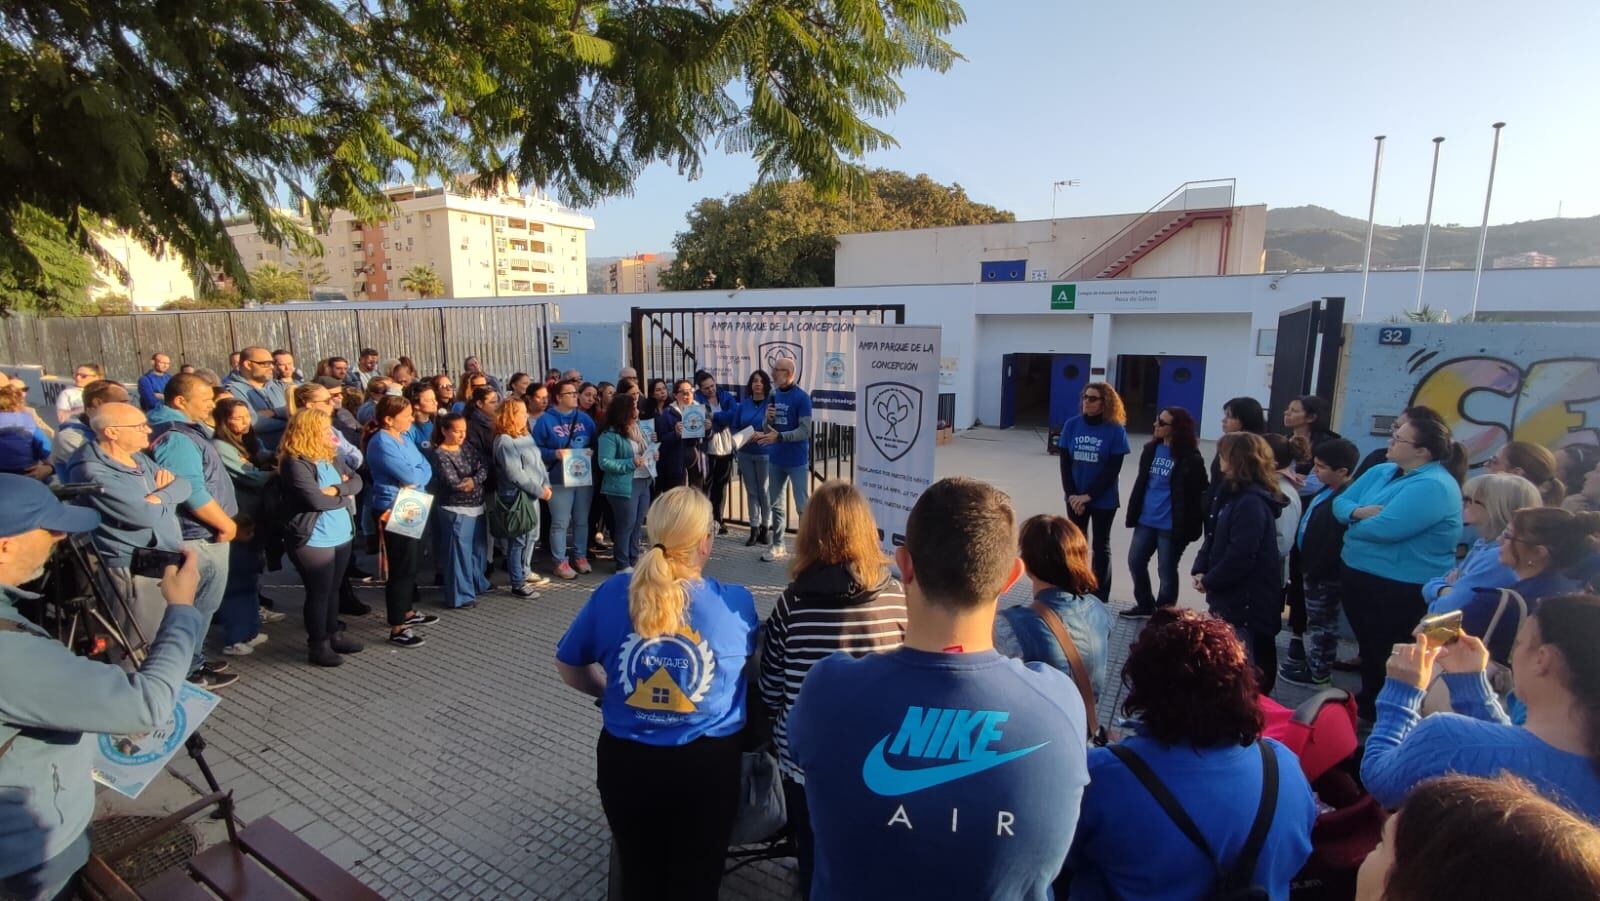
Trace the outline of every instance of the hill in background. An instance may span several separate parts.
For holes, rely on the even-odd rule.
[[[1361,266],[1367,222],[1313,205],[1268,209],[1265,268],[1270,271]],[[1489,227],[1484,266],[1490,267],[1496,257],[1535,251],[1555,257],[1559,266],[1600,265],[1600,216],[1585,218],[1551,218]],[[1421,250],[1422,225],[1393,226],[1375,227],[1372,260],[1373,268],[1415,267]],[[1434,225],[1430,239],[1428,268],[1472,268],[1476,259],[1478,228]]]

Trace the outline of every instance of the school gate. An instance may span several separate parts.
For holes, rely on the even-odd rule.
[[[647,391],[650,379],[692,379],[696,371],[704,367],[704,343],[710,336],[712,322],[731,317],[797,317],[801,320],[828,320],[853,316],[876,324],[905,324],[905,305],[826,306],[797,308],[631,308],[632,363],[643,381],[641,389]],[[854,425],[820,421],[814,415],[810,448],[810,491],[831,478],[854,479]],[[745,494],[735,466],[725,498],[730,521],[747,525]],[[735,382],[719,380],[719,387],[732,391],[741,399],[747,394],[748,371]],[[786,496],[786,524],[791,532],[799,526],[791,500]]]

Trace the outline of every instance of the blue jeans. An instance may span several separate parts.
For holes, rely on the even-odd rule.
[[[753,531],[770,525],[772,508],[768,484],[769,460],[766,454],[754,454],[738,453],[737,458],[738,467],[747,503],[747,521]]]
[[[1170,606],[1176,602],[1180,586],[1178,564],[1186,544],[1175,539],[1172,529],[1158,529],[1138,524],[1134,529],[1129,551],[1128,560],[1136,604],[1140,609],[1148,610],[1155,606]],[[1157,567],[1160,586],[1158,595],[1153,595],[1148,563],[1153,555],[1157,558]]]
[[[633,479],[632,484],[632,494],[626,498],[613,495],[604,495],[612,510],[615,542],[614,558],[617,568],[633,567],[637,562],[640,543],[643,537],[644,520],[650,501],[650,479]]]
[[[770,505],[773,531],[772,542],[776,544],[782,542],[785,528],[786,512],[784,489],[786,481],[792,486],[797,518],[803,515],[809,494],[809,466],[783,467],[772,465],[769,460],[769,488],[768,497]]]
[[[572,561],[587,556],[588,528],[588,516],[594,490],[592,486],[575,487],[552,486],[552,496],[549,501],[551,516],[550,551],[556,562],[568,561],[569,535]]]
[[[258,635],[260,622],[258,590],[262,562],[258,543],[253,539],[249,541],[235,541],[229,544],[228,571],[222,603],[215,617],[215,622],[220,632],[220,641],[225,646],[248,641]]]
[[[201,540],[184,541],[184,548],[193,550],[198,556],[199,580],[194,607],[202,616],[201,641],[197,643],[189,674],[197,673],[205,660],[203,650],[205,636],[210,627],[213,618],[221,607],[228,580],[230,550],[228,545]]]
[[[437,524],[444,549],[439,561],[442,570],[446,604],[452,607],[460,607],[489,590],[490,584],[486,575],[488,530],[486,514],[469,516],[447,510],[441,507]]]

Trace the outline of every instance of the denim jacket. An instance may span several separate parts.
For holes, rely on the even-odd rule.
[[[1045,589],[1034,598],[1056,612],[1073,640],[1086,667],[1097,698],[1103,696],[1107,670],[1108,645],[1112,622],[1107,606],[1091,595],[1078,596],[1060,589]],[[1001,654],[1031,662],[1045,663],[1072,677],[1072,671],[1064,650],[1043,620],[1026,605],[1018,605],[1000,610],[994,625],[994,645]]]

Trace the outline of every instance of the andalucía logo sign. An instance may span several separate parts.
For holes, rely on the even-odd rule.
[[[888,462],[895,462],[909,452],[919,438],[923,415],[923,393],[919,388],[899,382],[880,382],[867,386],[864,393],[863,417],[868,436],[874,445]]]

